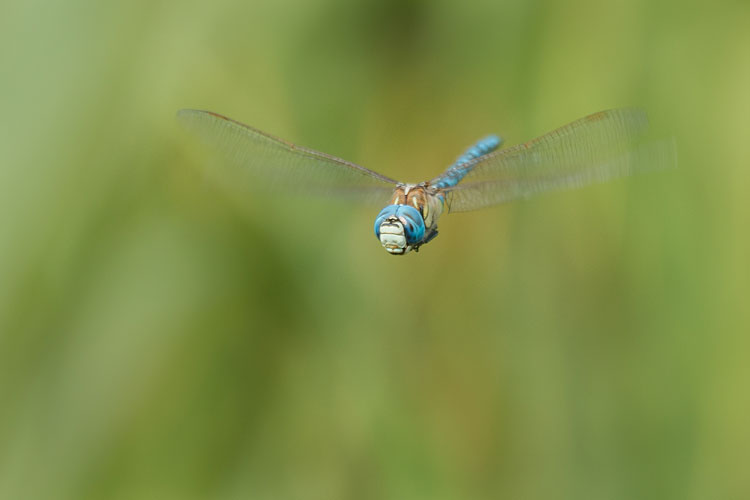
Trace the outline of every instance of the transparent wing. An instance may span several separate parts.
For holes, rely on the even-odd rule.
[[[446,189],[446,201],[451,212],[467,211],[548,191],[577,188],[590,184],[603,182],[637,172],[674,166],[676,156],[673,140],[648,141],[644,135],[649,125],[645,113],[637,109],[618,109],[593,114],[526,143],[485,155],[467,165],[468,173],[457,186]]]
[[[343,196],[367,202],[386,202],[395,188],[396,181],[366,168],[336,157],[295,145],[213,112],[185,109],[177,113],[178,121],[206,142],[220,151],[231,164],[238,166],[248,174],[247,182],[255,189],[265,191],[270,188],[280,192],[292,192],[296,194],[331,195]]]

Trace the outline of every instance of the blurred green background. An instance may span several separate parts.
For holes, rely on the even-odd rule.
[[[750,307],[750,211],[750,7],[743,1],[362,1],[328,0],[67,2],[9,0],[0,11],[0,499],[689,499],[750,498]],[[395,259],[385,253],[371,232],[375,211],[326,200],[293,202],[248,196],[206,179],[210,154],[176,124],[174,113],[183,106],[214,110],[309,147],[335,154],[408,182],[433,177],[475,139],[491,131],[519,143],[594,111],[628,105],[647,108],[656,131],[676,136],[681,168],[442,219],[441,236],[418,254]],[[335,231],[318,232],[320,219]]]

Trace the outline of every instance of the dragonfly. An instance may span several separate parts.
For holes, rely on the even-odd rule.
[[[470,147],[439,175],[431,180],[417,183],[401,182],[346,160],[289,142],[214,112],[190,109],[179,110],[178,121],[208,144],[219,150],[227,159],[250,173],[254,187],[275,192],[287,192],[353,199],[358,201],[386,203],[375,219],[374,234],[390,255],[405,255],[432,241],[438,234],[438,221],[443,214],[474,210],[550,191],[578,188],[591,184],[605,182],[639,172],[672,166],[676,159],[673,141],[647,139],[648,120],[645,111],[635,108],[622,108],[595,113],[568,124],[530,141],[502,149],[503,139],[496,135],[487,136]]]

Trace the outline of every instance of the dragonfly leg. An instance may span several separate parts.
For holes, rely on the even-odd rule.
[[[437,236],[438,232],[436,229],[434,229],[429,231],[421,242],[413,246],[412,250],[416,252],[418,252],[420,247],[424,245],[433,239]]]
[[[420,244],[420,246],[426,244],[436,237],[438,233],[437,229],[433,229],[426,235]]]

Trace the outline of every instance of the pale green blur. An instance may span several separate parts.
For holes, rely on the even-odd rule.
[[[9,0],[0,11],[0,499],[292,500],[383,499],[737,499],[750,497],[750,305],[750,9],[747,2],[617,1],[321,1],[113,2]],[[183,106],[214,110],[306,146],[343,157],[408,182],[432,178],[478,137],[497,132],[513,145],[597,110],[630,105],[645,107],[657,132],[676,136],[680,168],[441,219],[440,236],[420,252],[401,258],[386,255],[371,231],[377,211],[340,202],[255,198],[212,181],[204,168],[215,161],[173,118]]]

